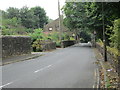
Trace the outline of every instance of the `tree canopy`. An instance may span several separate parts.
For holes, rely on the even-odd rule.
[[[63,9],[65,16],[64,21],[64,25],[69,28],[69,29],[73,31],[75,29],[78,33],[85,30],[89,32],[89,30],[92,34],[95,30],[96,32],[98,40],[99,38],[102,39],[103,39],[103,19],[104,17],[104,22],[106,35],[107,39],[107,43],[108,45],[110,41],[109,37],[110,39],[110,33],[111,35],[112,31],[106,29],[109,28],[111,25],[113,28],[114,24],[113,26],[113,21],[120,18],[120,11],[119,13],[120,7],[120,2],[66,2],[66,4],[63,8]]]
[[[2,11],[1,9],[2,15],[2,29],[3,35],[20,34],[24,34],[33,32],[33,30],[39,28],[43,28],[45,24],[46,25],[48,22],[48,20],[50,20],[46,15],[46,13],[44,9],[39,6],[33,7],[34,8],[29,8],[25,6],[20,9],[12,7],[9,7],[6,11]]]

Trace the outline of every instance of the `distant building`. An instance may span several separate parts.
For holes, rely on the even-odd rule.
[[[59,18],[55,20],[50,23],[49,23],[43,27],[45,28],[42,30],[46,33],[55,32],[59,32]],[[61,23],[61,31],[63,32],[67,32],[68,29],[62,24],[64,23]]]

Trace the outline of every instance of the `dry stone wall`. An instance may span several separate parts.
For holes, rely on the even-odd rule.
[[[0,38],[2,41],[2,58],[4,58],[12,56],[26,54],[30,54],[31,52],[31,38],[28,36],[4,36],[0,37]]]

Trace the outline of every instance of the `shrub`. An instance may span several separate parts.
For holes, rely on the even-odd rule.
[[[36,52],[42,51],[42,44],[45,43],[43,40],[37,39],[37,40],[33,42],[32,47],[33,47],[33,51],[35,52],[38,51]]]
[[[33,42],[37,40],[38,39],[42,40],[44,35],[43,30],[39,28],[40,29],[35,29],[34,32],[29,34],[31,37],[33,41]]]
[[[113,28],[109,28],[112,30],[111,38],[110,36],[111,44],[110,42],[111,46],[111,47],[118,48],[120,48],[120,41],[119,43],[120,37],[120,19],[118,19],[114,21],[114,25]]]

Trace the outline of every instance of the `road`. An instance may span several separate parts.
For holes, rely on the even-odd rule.
[[[94,84],[94,74],[95,66],[94,64],[95,60],[95,56],[92,48],[88,47],[87,48],[84,44],[82,45],[77,45],[63,49],[58,50],[48,53],[45,55],[34,59],[15,63],[3,66],[2,69],[2,86],[0,86],[0,88],[92,88]]]

